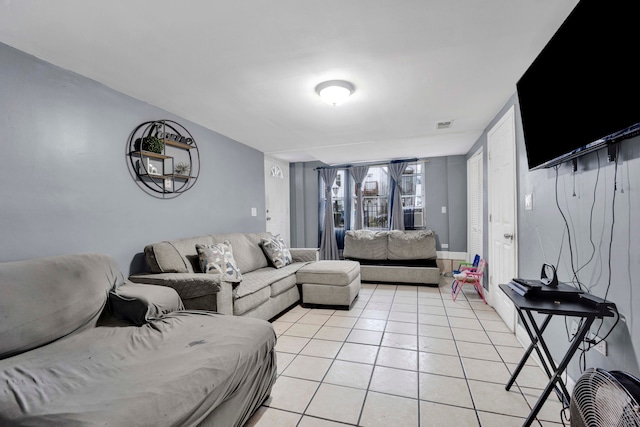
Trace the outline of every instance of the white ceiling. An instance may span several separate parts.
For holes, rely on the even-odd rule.
[[[518,79],[574,7],[578,0],[248,0],[102,0],[0,0],[0,41],[192,121],[275,157],[289,162],[318,160],[331,164],[403,158],[465,154],[514,91]],[[313,90],[318,83],[334,79],[349,80],[357,89],[347,102],[335,108],[322,102]],[[438,121],[453,121],[450,129],[436,130]]]

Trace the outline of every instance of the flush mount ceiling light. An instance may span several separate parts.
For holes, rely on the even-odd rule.
[[[349,82],[340,80],[334,80],[321,83],[315,87],[316,93],[320,96],[322,100],[331,105],[335,106],[344,102],[355,90],[354,85]]]

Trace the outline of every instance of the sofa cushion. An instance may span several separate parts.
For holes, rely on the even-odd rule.
[[[187,273],[200,272],[199,258],[195,246],[197,244],[208,245],[214,243],[211,236],[201,236],[166,241],[145,246],[145,253],[147,261],[153,273]]]
[[[271,292],[271,297],[277,296],[289,290],[297,285],[296,276],[295,274],[292,274],[271,284],[270,286]]]
[[[168,242],[161,242],[148,245],[144,248],[145,257],[152,273],[181,273],[188,272],[188,267],[182,257],[173,245]]]
[[[76,254],[21,261],[0,263],[0,286],[2,290],[0,300],[0,359],[38,347],[80,330],[94,327],[106,304],[108,293],[112,287],[124,284],[124,279],[115,260],[103,254]]]
[[[236,297],[240,298],[267,287],[280,280],[289,276],[295,276],[295,273],[306,263],[293,263],[279,269],[272,267],[266,267],[253,271],[249,273],[243,274],[243,281],[238,285],[234,291]]]
[[[388,259],[393,260],[416,259],[434,259],[437,257],[434,233],[430,230],[413,230],[407,231],[393,230],[388,233]]]
[[[237,316],[242,315],[251,310],[256,308],[269,300],[271,292],[269,286],[258,291],[240,298],[234,299],[233,310],[233,314]]]
[[[227,282],[238,283],[242,281],[242,275],[235,261],[231,245],[228,240],[221,243],[216,243],[209,245],[195,244],[199,258],[201,271],[204,273],[217,274],[221,274],[221,280]]]
[[[226,240],[230,242],[233,249],[234,257],[240,270],[244,274],[248,273],[261,268],[267,267],[269,264],[265,255],[260,245],[262,239],[273,237],[270,233],[237,233],[217,234],[212,236],[213,243],[220,243]]]
[[[292,256],[283,238],[279,235],[273,237],[261,240],[261,245],[268,259],[275,268],[281,268],[291,263],[292,261]]]
[[[356,259],[364,259],[383,260],[387,259],[388,231],[350,230],[345,233],[345,242],[343,254],[345,258]]]

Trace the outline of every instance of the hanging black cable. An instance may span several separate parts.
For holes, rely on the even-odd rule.
[[[582,284],[577,277],[577,273],[575,268],[573,251],[573,247],[571,239],[571,234],[568,222],[565,215],[560,206],[558,196],[558,174],[559,166],[555,166],[554,168],[556,172],[555,187],[555,197],[556,205],[563,219],[567,233],[568,238],[568,242],[570,257],[570,263],[573,276],[572,282],[578,285],[578,288],[582,289],[584,288]]]

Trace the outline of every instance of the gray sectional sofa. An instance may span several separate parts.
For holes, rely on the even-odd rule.
[[[343,255],[345,259],[352,260],[360,262],[361,281],[438,285],[440,280],[440,270],[435,262],[437,258],[435,236],[431,230],[422,230],[402,231],[398,230],[382,231],[360,230],[350,230],[346,232]]]
[[[138,285],[125,280],[113,258],[100,254],[77,254],[22,261],[0,263],[0,426],[93,426],[102,425],[125,426],[242,426],[269,395],[276,377],[275,334],[271,323],[257,319],[221,315],[213,312],[184,310],[178,294],[169,287]]]
[[[175,289],[188,309],[203,309],[216,311],[220,313],[252,317],[269,320],[300,301],[300,293],[296,279],[296,272],[310,262],[317,260],[317,249],[290,248],[293,263],[277,269],[270,264],[260,244],[263,238],[274,237],[269,232],[261,233],[232,233],[208,235],[160,242],[147,245],[144,249],[145,256],[150,269],[150,273],[132,275],[128,278],[133,282],[168,286]],[[242,280],[238,285],[222,281],[219,275],[203,273],[200,268],[196,244],[207,245],[229,241],[233,250],[233,256],[242,274]]]

